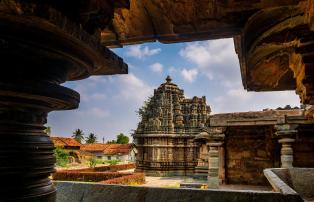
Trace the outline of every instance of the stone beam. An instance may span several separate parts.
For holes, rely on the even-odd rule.
[[[157,1],[138,0],[136,1],[131,1],[129,9],[116,9],[113,21],[112,26],[102,30],[102,41],[105,45],[116,46],[154,41],[159,41],[163,43],[174,43],[178,42],[214,39],[232,37],[241,34],[243,28],[250,17],[255,13],[264,9],[278,7],[294,6],[299,4],[303,0],[280,0],[274,1],[258,0],[253,2],[245,1],[236,1],[232,0],[222,1],[205,0],[201,1],[192,1],[188,0],[178,1],[161,0]]]
[[[292,110],[270,110],[251,112],[230,113],[220,114],[211,115],[209,119],[210,119],[210,126],[215,127],[222,126],[220,127],[233,126],[243,126],[266,125],[273,125],[281,122],[296,123],[309,123],[314,121],[308,118],[304,117],[304,109],[294,109]]]
[[[314,50],[313,46],[314,42],[313,36],[314,32],[313,25],[313,0],[303,1],[297,6],[280,7],[262,10],[254,14],[247,22],[241,35],[235,37],[235,43],[236,51],[239,57],[242,79],[244,88],[250,91],[295,90],[300,97],[302,103],[307,104],[314,104],[313,87],[313,66]]]

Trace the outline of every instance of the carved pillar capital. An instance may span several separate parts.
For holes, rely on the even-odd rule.
[[[295,137],[293,136],[297,133],[297,129],[298,125],[296,124],[278,124],[276,125],[275,126],[276,131],[275,134],[279,137]]]

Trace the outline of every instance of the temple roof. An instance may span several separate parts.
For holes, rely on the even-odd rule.
[[[101,152],[107,155],[122,154],[127,154],[131,151],[132,147],[131,144],[107,144],[95,143],[93,144],[83,144],[81,148],[82,151],[95,152]]]
[[[187,133],[197,133],[199,128],[204,126],[207,120],[208,116],[210,112],[210,107],[206,105],[206,100],[205,96],[199,98],[195,96],[191,99],[185,98],[183,90],[179,88],[176,84],[172,82],[172,78],[169,76],[167,76],[164,83],[161,84],[158,88],[154,90],[154,95],[148,100],[147,105],[144,105],[139,111],[139,115],[141,116],[141,120],[138,126],[137,133],[153,134],[155,133],[160,134],[158,133],[169,134],[178,133],[182,134]]]

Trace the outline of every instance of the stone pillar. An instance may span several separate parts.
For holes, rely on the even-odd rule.
[[[224,184],[225,182],[225,150],[223,146],[220,146],[219,149],[219,184]]]
[[[223,144],[220,142],[212,142],[207,144],[209,148],[208,157],[208,187],[217,189],[219,186],[219,147]]]
[[[47,121],[47,113],[55,109],[62,109],[78,107],[79,95],[73,91],[55,84],[47,83],[14,83],[6,82],[0,82],[0,135],[1,139],[0,144],[0,176],[2,185],[0,198],[6,201],[10,199],[14,201],[55,201],[55,189],[52,183],[48,177],[54,170],[55,159],[53,155],[53,150],[54,146],[48,135],[44,131],[44,125]]]
[[[276,134],[280,139],[277,141],[282,144],[281,151],[281,167],[284,168],[288,168],[293,167],[293,149],[292,145],[295,140],[295,136],[297,132],[296,127],[297,129],[297,125],[293,124],[283,124],[279,125],[274,126],[277,130]]]
[[[79,94],[74,91],[60,85],[66,81],[83,79],[93,75],[101,75],[127,72],[127,67],[120,58],[108,49],[100,44],[96,35],[91,35],[82,28],[82,24],[72,22],[65,14],[66,7],[60,11],[50,2],[32,1],[13,1],[0,1],[0,109],[0,176],[1,182],[0,201],[8,201],[51,202],[56,200],[56,190],[48,177],[54,170],[55,159],[53,155],[53,144],[48,135],[44,133],[48,113],[55,110],[65,110],[77,108],[79,103]],[[78,10],[71,10],[70,13],[79,13]]]
[[[221,176],[224,175],[224,153],[222,149],[221,150],[224,141],[226,128],[224,127],[209,127],[207,130],[209,135],[208,140],[207,146],[209,147],[208,156],[208,187],[211,188],[215,188],[215,189],[219,188],[219,184],[223,182]]]

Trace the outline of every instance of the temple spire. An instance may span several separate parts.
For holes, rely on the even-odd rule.
[[[169,83],[171,83],[172,79],[169,75],[166,77],[166,82]]]

